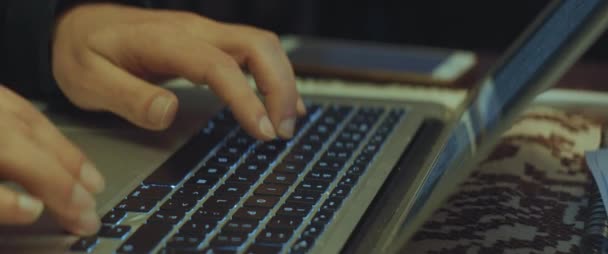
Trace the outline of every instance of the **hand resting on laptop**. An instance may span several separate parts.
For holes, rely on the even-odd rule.
[[[160,131],[171,125],[178,107],[177,97],[171,92],[151,83],[174,77],[185,77],[193,82],[207,84],[230,107],[244,129],[251,135],[262,140],[270,140],[277,137],[288,138],[292,136],[296,117],[306,111],[296,87],[293,71],[276,35],[256,28],[218,22],[186,12],[144,9],[108,3],[76,4],[61,14],[56,23],[52,45],[52,71],[61,90],[71,102],[82,109],[112,112],[143,128]],[[45,206],[68,231],[77,234],[85,235],[95,233],[100,225],[93,196],[104,189],[104,179],[82,152],[59,132],[46,118],[24,99],[7,88],[0,86],[0,173],[3,178],[22,184],[30,194],[20,194],[0,186],[0,224],[26,224],[35,221]],[[263,103],[250,88],[240,67],[245,68],[253,74],[260,92],[265,98]]]

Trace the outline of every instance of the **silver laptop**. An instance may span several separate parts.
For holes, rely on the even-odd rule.
[[[608,23],[608,2],[596,0],[553,1],[495,67],[481,79],[458,111],[449,111],[437,104],[360,98],[335,98],[316,95],[307,96],[308,115],[298,121],[296,136],[291,140],[259,143],[241,130],[230,114],[209,91],[203,88],[176,89],[182,104],[175,126],[163,134],[139,130],[110,115],[94,115],[49,108],[45,111],[73,141],[82,147],[103,172],[108,182],[107,191],[98,197],[98,210],[104,224],[98,235],[83,238],[67,235],[46,214],[34,227],[1,227],[0,252],[5,253],[357,253],[399,253],[416,231],[469,174],[478,161],[486,155],[500,135],[535,96],[550,86],[600,35]]]

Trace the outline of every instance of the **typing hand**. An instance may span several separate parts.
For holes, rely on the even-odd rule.
[[[24,194],[16,192],[0,184],[0,224],[30,224],[40,216],[44,204],[49,210],[66,229],[76,234],[86,235],[95,233],[98,229],[100,224],[99,219],[95,211],[95,201],[92,194],[101,192],[105,186],[101,175],[79,150],[68,140],[35,108],[27,101],[3,86],[0,86],[0,178],[21,184],[29,192]]]
[[[106,3],[90,3],[77,5],[66,11],[57,22],[53,46],[53,71],[63,93],[76,105],[84,109],[110,111],[141,127],[154,130],[166,129],[174,118],[178,105],[177,97],[168,90],[152,85],[152,81],[175,77],[184,77],[194,82],[207,84],[232,110],[236,118],[247,132],[260,140],[269,140],[278,136],[288,138],[292,136],[296,116],[305,112],[305,108],[295,86],[295,78],[289,62],[276,36],[272,33],[247,26],[221,23],[188,12],[151,10]],[[258,89],[265,98],[263,104],[249,86],[241,67],[247,68],[254,76]]]

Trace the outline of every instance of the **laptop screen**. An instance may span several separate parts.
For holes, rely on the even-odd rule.
[[[480,144],[486,145],[490,138],[506,124],[504,116],[512,114],[524,103],[523,98],[529,98],[539,92],[540,81],[548,75],[558,76],[556,62],[564,63],[564,52],[572,52],[572,43],[581,37],[581,33],[595,16],[596,12],[603,11],[606,2],[598,0],[571,0],[566,1],[557,1],[548,7],[549,8],[528,34],[520,39],[519,44],[513,48],[508,56],[499,66],[489,73],[479,86],[468,103],[468,107],[460,117],[457,125],[451,132],[448,141],[439,155],[416,196],[412,209],[403,226],[408,227],[407,221],[413,218],[426,203],[437,186],[451,180],[440,181],[447,171],[463,171],[461,172],[450,172],[450,175],[465,175],[469,169],[453,165],[460,164],[466,155],[476,154],[476,150]]]

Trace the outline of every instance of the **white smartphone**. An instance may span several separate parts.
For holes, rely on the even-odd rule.
[[[327,76],[375,81],[402,82],[424,84],[449,85],[453,83],[473,68],[476,63],[476,58],[473,52],[462,50],[401,45],[355,41],[327,39],[297,36],[284,36],[281,41],[288,55],[297,74]]]

